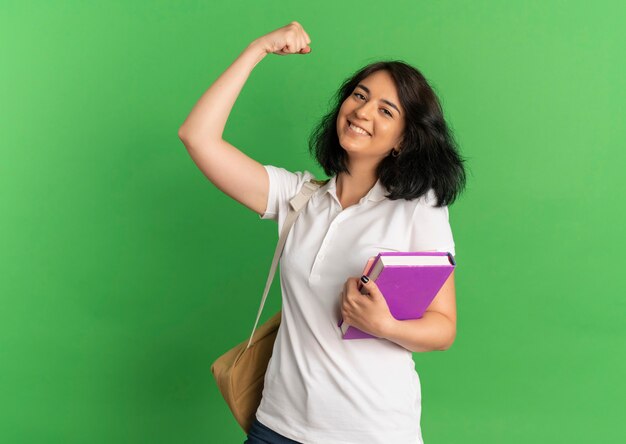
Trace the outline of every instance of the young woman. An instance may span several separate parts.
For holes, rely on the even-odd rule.
[[[300,215],[288,237],[281,258],[282,320],[265,378],[263,396],[246,443],[368,443],[421,444],[421,387],[411,353],[449,349],[456,335],[456,311],[453,272],[420,320],[396,320],[391,314],[385,300],[374,282],[361,281],[367,295],[360,292],[358,275],[368,260],[382,251],[446,251],[456,254],[447,209],[465,187],[465,171],[435,94],[420,71],[400,61],[383,61],[366,66],[342,84],[336,96],[336,106],[324,118],[308,140],[311,152],[330,180],[318,189]],[[297,21],[254,40],[199,100],[178,132],[198,168],[223,192],[259,214],[260,218],[277,221],[279,234],[288,212],[289,201],[313,175],[308,171],[291,172],[283,168],[258,163],[222,139],[223,129],[232,107],[251,71],[268,54],[309,54],[311,39]],[[347,323],[377,337],[372,339],[344,340],[337,324],[341,316]]]

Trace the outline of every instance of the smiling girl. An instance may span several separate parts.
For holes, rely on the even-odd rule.
[[[309,151],[328,176],[301,212],[288,237],[280,260],[281,268],[282,319],[264,381],[263,396],[245,443],[318,443],[423,444],[421,429],[421,384],[412,359],[412,352],[444,351],[451,346],[456,335],[456,314],[454,272],[420,319],[395,320],[374,281],[363,282],[367,295],[358,290],[359,274],[369,259],[381,251],[445,251],[456,254],[447,210],[465,186],[465,171],[437,98],[421,72],[402,61],[382,61],[365,66],[341,84],[333,107],[321,120],[309,138]],[[293,22],[253,41],[201,97],[178,132],[195,164],[218,189],[258,214],[261,219],[276,221],[279,234],[289,211],[289,202],[308,180],[316,180],[310,171],[294,171],[259,163],[222,139],[225,122],[251,70],[267,55],[311,54],[311,40],[299,22]],[[344,341],[336,322],[339,318],[377,338]]]

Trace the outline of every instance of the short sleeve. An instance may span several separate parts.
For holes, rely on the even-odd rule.
[[[411,251],[442,251],[449,252],[455,257],[455,244],[449,220],[449,212],[447,206],[439,207],[435,207],[436,200],[435,191],[431,189],[426,196],[419,198],[414,212],[412,221],[410,245]]]
[[[280,167],[269,165],[263,165],[267,172],[269,177],[269,190],[267,206],[264,214],[259,216],[260,219],[268,219],[278,221],[280,216],[288,211],[289,202],[300,190],[306,181],[315,177],[310,171],[302,171],[292,172]]]

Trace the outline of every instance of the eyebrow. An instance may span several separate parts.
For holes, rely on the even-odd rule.
[[[385,99],[381,99],[381,101],[387,104],[392,107],[400,114],[402,114],[401,113],[397,106],[391,102]],[[365,92],[369,94],[370,92],[369,88],[368,88],[362,84],[359,84],[356,86],[361,88],[366,91]]]

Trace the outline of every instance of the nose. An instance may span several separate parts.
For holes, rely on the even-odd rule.
[[[372,102],[362,103],[355,111],[355,115],[360,119],[365,120],[370,120],[369,118],[371,115],[371,109],[370,105],[375,106],[376,106],[376,104]]]

